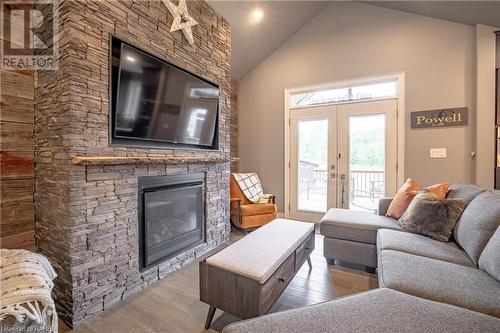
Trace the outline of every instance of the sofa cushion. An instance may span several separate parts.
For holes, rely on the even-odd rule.
[[[458,247],[456,243],[452,242],[448,242],[446,243],[434,240],[424,236],[400,231],[385,229],[378,230],[377,239],[377,251],[386,250],[394,250],[434,259],[447,261],[453,263],[469,267],[475,267],[475,265],[465,251]]]
[[[500,283],[485,272],[481,270],[443,261],[391,250],[382,250],[379,254],[378,274],[379,286],[394,289],[408,294],[469,309],[475,311],[498,317],[500,316]]]
[[[449,190],[447,194],[447,198],[457,198],[462,199],[468,204],[476,197],[483,192],[487,190],[486,189],[475,185],[469,184],[456,183],[449,186]]]
[[[485,271],[499,281],[500,281],[500,227],[498,227],[496,231],[487,244],[482,253],[479,259],[479,268]]]
[[[457,224],[454,231],[454,237],[456,241],[469,255],[476,264],[477,264],[482,251],[497,228],[500,224],[500,191],[496,190],[485,191],[480,194],[474,199],[470,203],[464,211]]]
[[[207,263],[247,277],[262,283],[266,281],[272,274],[279,267],[314,230],[314,223],[301,222],[285,219],[277,219],[258,229],[232,244],[210,257],[206,259]]]
[[[261,214],[276,213],[276,205],[271,203],[262,203],[260,204],[255,204],[241,205],[241,209],[243,217],[244,216],[259,215]]]
[[[418,192],[418,193],[412,201],[407,209],[398,221],[399,225],[407,231],[423,235],[442,242],[448,242],[453,232],[454,227],[466,205],[465,201],[461,199],[441,199],[435,194],[427,189]]]
[[[331,237],[348,240],[374,244],[376,243],[376,236],[377,230],[383,228],[401,230],[401,228],[394,219],[369,212],[334,208],[329,210],[324,216],[321,221],[321,234],[327,237]]]
[[[378,289],[315,305],[271,314],[261,317],[230,324],[223,329],[223,333],[262,333],[266,332],[281,333],[298,333],[309,332],[313,333],[336,332],[415,332],[416,328],[421,332],[494,332],[500,324],[500,319],[495,318],[446,304],[431,301],[411,296],[389,289]]]

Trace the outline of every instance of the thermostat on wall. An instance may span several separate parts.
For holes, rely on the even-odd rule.
[[[446,148],[431,148],[430,151],[430,158],[446,158],[447,155]]]

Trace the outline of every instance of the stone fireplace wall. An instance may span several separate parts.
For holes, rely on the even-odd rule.
[[[229,235],[229,164],[226,160],[230,154],[230,32],[228,23],[217,14],[203,1],[188,1],[187,5],[190,13],[199,23],[193,30],[195,43],[190,46],[180,31],[169,33],[173,19],[161,1],[143,1],[61,1],[59,8],[59,70],[38,73],[35,91],[36,190],[35,195],[36,237],[39,250],[49,258],[58,273],[54,293],[60,317],[70,325],[75,325],[83,319],[105,309],[194,259],[199,255],[225,242]],[[111,34],[219,85],[221,90],[220,109],[220,150],[216,152],[184,150],[139,149],[110,146],[108,142],[109,85],[109,42]],[[204,172],[206,176],[206,243],[140,274],[138,258],[137,179],[142,176],[163,175]],[[213,157],[211,162],[174,165],[162,163],[88,166],[71,164],[72,156],[122,156],[147,157],[170,156]]]

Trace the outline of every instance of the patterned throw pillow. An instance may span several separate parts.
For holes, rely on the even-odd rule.
[[[448,242],[455,226],[458,220],[466,206],[465,200],[457,199],[441,199],[434,193],[427,188],[418,192],[403,215],[398,221],[402,228],[410,232],[423,235],[442,242]]]

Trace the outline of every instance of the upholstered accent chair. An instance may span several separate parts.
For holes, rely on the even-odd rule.
[[[230,180],[230,187],[231,207],[230,218],[233,225],[245,231],[259,227],[273,220],[277,217],[277,207],[275,203],[275,195],[263,195],[259,201],[259,203],[255,203],[248,199],[243,192],[235,179],[234,175],[231,175]]]

